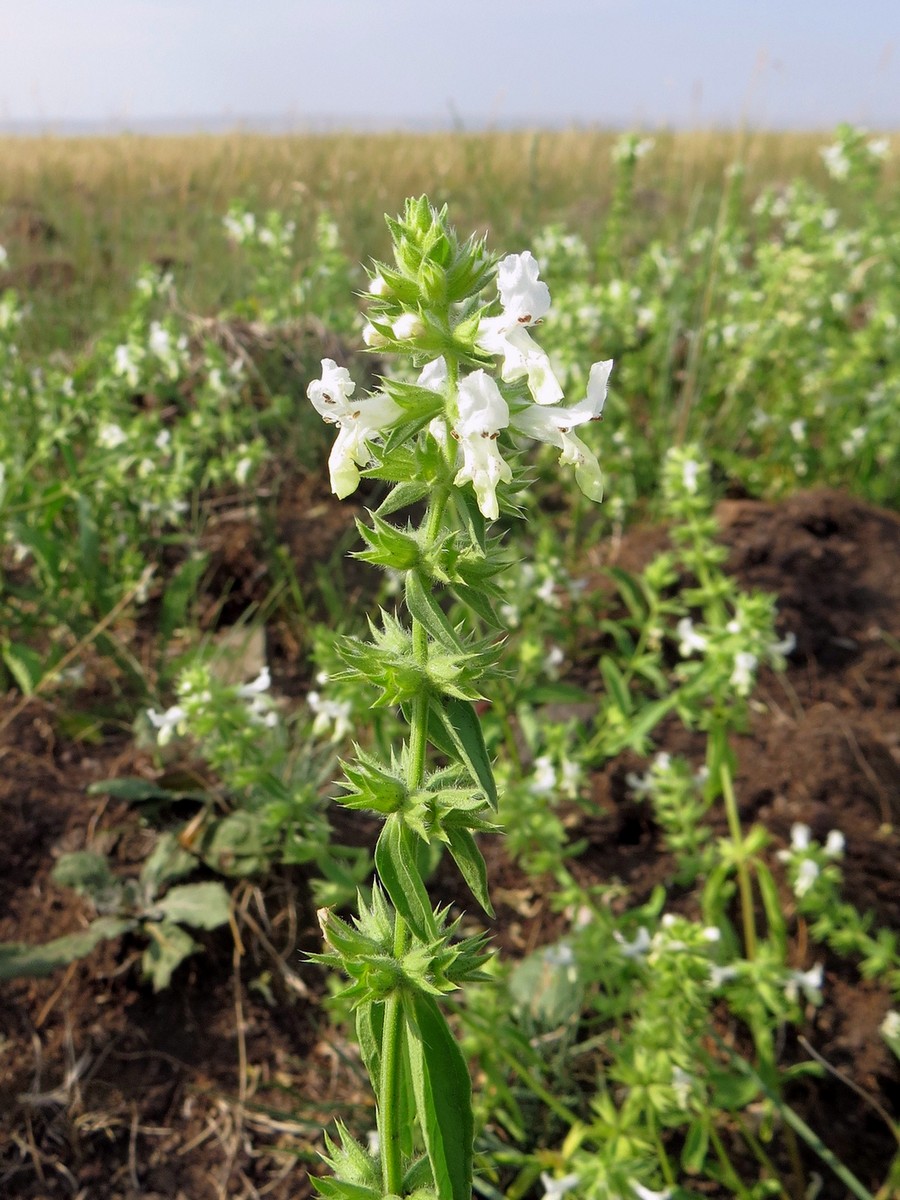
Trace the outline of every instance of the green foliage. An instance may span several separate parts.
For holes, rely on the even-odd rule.
[[[56,939],[41,946],[0,945],[0,973],[5,979],[25,975],[41,976],[88,954],[102,941],[130,933],[141,934],[149,940],[141,960],[143,971],[156,992],[170,985],[172,974],[184,959],[201,948],[183,926],[211,931],[229,922],[229,895],[220,881],[167,885],[194,870],[197,861],[184,851],[172,834],[162,834],[137,879],[118,879],[105,856],[89,851],[74,852],[61,857],[52,874],[57,885],[71,888],[87,899],[99,914],[86,930]]]

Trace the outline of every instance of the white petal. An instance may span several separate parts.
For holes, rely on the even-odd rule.
[[[493,436],[509,424],[509,409],[494,380],[482,369],[463,378],[459,383],[458,402],[459,418],[454,427],[459,437],[465,439],[479,435]]]
[[[349,399],[356,387],[346,368],[338,367],[333,359],[322,359],[322,376],[320,380],[315,380],[310,383],[307,390],[308,397],[318,412],[328,421],[336,421],[349,412]]]
[[[417,384],[420,386],[436,392],[443,392],[446,388],[448,377],[448,371],[446,360],[441,356],[425,365],[418,377]]]
[[[550,294],[546,284],[539,280],[539,264],[529,250],[519,254],[507,255],[498,265],[498,288],[506,316],[513,324],[532,325],[547,313],[550,306]]]
[[[496,520],[500,512],[495,489],[501,481],[508,482],[513,478],[511,469],[501,456],[495,439],[489,436],[476,434],[461,440],[460,445],[463,456],[463,463],[454,480],[457,486],[468,481],[472,481],[480,510],[484,516],[491,520]]]

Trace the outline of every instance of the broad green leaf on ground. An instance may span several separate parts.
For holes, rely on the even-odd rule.
[[[169,986],[172,974],[182,961],[200,947],[182,927],[169,921],[157,923],[147,923],[144,927],[150,936],[150,942],[142,958],[142,968],[145,977],[151,980],[154,991],[159,991]]]
[[[118,937],[136,927],[136,921],[102,916],[85,930],[60,937],[42,945],[35,946],[18,943],[0,943],[0,981],[26,976],[31,977],[46,976],[58,968],[89,954],[101,941]]]
[[[177,922],[204,929],[214,929],[228,922],[229,916],[229,895],[222,883],[215,881],[181,885],[172,888],[155,906],[168,921]]]

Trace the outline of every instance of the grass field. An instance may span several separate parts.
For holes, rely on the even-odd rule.
[[[214,311],[231,301],[239,288],[240,265],[224,252],[217,218],[237,199],[254,209],[278,208],[297,222],[297,271],[303,268],[318,212],[327,210],[339,226],[343,247],[352,262],[383,254],[388,241],[382,214],[399,211],[406,196],[428,193],[435,203],[449,203],[459,227],[489,231],[496,245],[514,245],[544,223],[557,222],[595,242],[611,200],[613,183],[610,155],[616,134],[573,130],[562,133],[276,137],[245,135],[175,138],[0,139],[0,204],[4,212],[0,235],[15,265],[5,281],[23,288],[37,312],[28,334],[37,349],[73,349],[122,306],[142,262],[170,262],[177,267],[184,302],[200,312]],[[825,135],[714,132],[658,136],[652,164],[639,174],[632,221],[634,239],[675,235],[715,220],[725,166],[740,160],[747,167],[747,195],[754,196],[761,186],[801,176],[822,184],[827,178],[819,154]],[[889,159],[883,184],[886,196],[897,183],[897,164]]]

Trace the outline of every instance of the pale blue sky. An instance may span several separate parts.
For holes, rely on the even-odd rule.
[[[446,125],[455,120],[466,127],[520,123],[673,126],[751,123],[786,128],[824,128],[844,119],[878,128],[900,128],[900,0],[415,0],[0,0],[0,122],[90,120],[125,126],[150,119],[277,117],[295,123]]]

